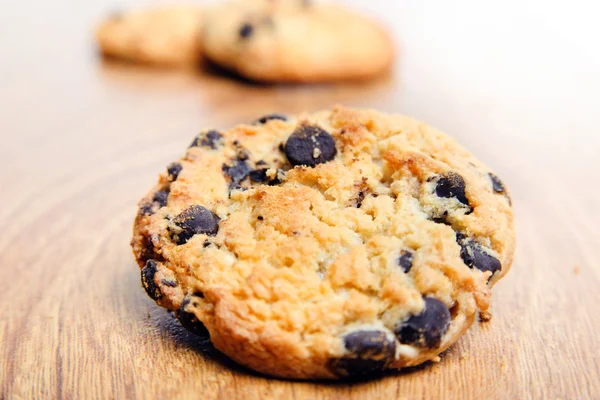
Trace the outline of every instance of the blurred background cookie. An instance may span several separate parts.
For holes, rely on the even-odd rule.
[[[386,30],[375,21],[341,6],[296,0],[281,1],[234,1],[225,3],[207,11],[204,38],[205,53],[210,60],[249,79],[270,82],[314,82],[365,79],[375,76],[389,69],[394,57],[393,44]]]
[[[202,23],[202,11],[200,7],[191,6],[173,6],[113,14],[102,23],[97,29],[96,36],[99,48],[104,55],[132,62],[174,67],[191,66],[197,65],[202,58],[202,43],[201,39]]]

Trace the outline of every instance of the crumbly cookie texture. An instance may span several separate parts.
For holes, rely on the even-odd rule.
[[[394,58],[394,49],[388,33],[375,21],[340,6],[297,0],[234,1],[218,6],[207,12],[207,21],[204,32],[206,56],[214,62],[251,80],[278,82],[309,82],[366,79],[388,70]]]
[[[169,165],[156,186],[140,203],[132,245],[147,293],[160,305],[176,313],[184,326],[197,333],[209,333],[215,347],[239,363],[269,375],[305,379],[331,379],[369,375],[430,361],[456,341],[474,323],[479,309],[485,313],[489,307],[492,286],[507,273],[512,263],[515,241],[509,191],[491,170],[443,132],[408,117],[337,107],[332,110],[297,116],[271,115],[227,131],[205,130],[198,135],[180,160]]]
[[[200,62],[203,56],[201,36],[202,30],[203,12],[200,8],[192,6],[173,6],[161,8],[151,9],[127,13],[117,13],[106,19],[97,29],[96,36],[99,47],[103,54],[128,61],[140,63],[174,67],[195,66]]]

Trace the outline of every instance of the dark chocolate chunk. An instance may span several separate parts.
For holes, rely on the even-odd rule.
[[[163,285],[171,287],[177,287],[177,282],[173,280],[162,279],[162,281],[161,281]]]
[[[213,149],[216,149],[218,144],[220,144],[222,139],[222,134],[215,130],[209,130],[209,131],[199,134],[194,140],[189,147],[197,147],[201,146]]]
[[[249,174],[251,181],[259,183],[263,183],[268,181],[269,180],[266,173],[268,169],[258,169],[251,171]]]
[[[153,198],[153,200],[157,205],[158,203],[159,208],[167,205],[169,195],[169,191],[165,190],[161,190],[161,191],[156,192]]]
[[[376,330],[361,330],[349,334],[344,337],[344,343],[347,354],[340,358],[333,360],[331,364],[335,372],[342,376],[360,377],[374,375],[383,371],[395,358],[396,347],[396,343],[393,337],[385,332]]]
[[[278,168],[276,177],[268,182],[269,187],[270,186],[273,186],[278,185],[282,183],[281,179],[284,179],[285,173],[286,172],[281,169],[279,169]]]
[[[239,37],[242,39],[246,39],[250,37],[253,33],[254,31],[254,27],[249,23],[245,23],[240,27],[239,32]]]
[[[171,182],[176,181],[182,169],[182,165],[177,162],[175,162],[170,164],[167,168],[168,177]]]
[[[262,117],[255,121],[253,124],[264,124],[269,121],[272,120],[278,120],[287,121],[287,116],[282,114],[274,113],[275,114],[270,114]]]
[[[236,160],[230,165],[223,164],[222,169],[224,173],[230,177],[231,181],[230,186],[230,190],[234,190],[242,188],[240,184],[252,171],[251,167],[243,160]]]
[[[198,147],[200,146],[200,142],[202,134],[201,134],[197,136],[196,136],[192,142],[189,146],[188,148]]]
[[[506,189],[503,183],[497,176],[492,173],[488,173],[488,177],[489,176],[492,183],[492,187],[493,191],[497,193],[502,194],[506,197],[510,205],[512,206],[512,201],[510,197],[506,191]]]
[[[155,282],[155,275],[157,271],[157,263],[153,260],[149,259],[151,260],[147,260],[146,264],[141,271],[141,280],[142,284],[146,291],[149,297],[156,301],[162,297],[162,294],[159,287]]]
[[[505,188],[503,183],[497,176],[492,173],[488,173],[489,176],[492,182],[492,186],[493,190],[497,193],[503,193],[505,192]]]
[[[438,299],[431,297],[424,297],[425,307],[421,313],[411,316],[400,324],[396,329],[395,333],[400,342],[404,344],[409,344],[421,347],[432,348],[438,347],[444,334],[447,332],[451,319],[451,315],[448,307]]]
[[[220,218],[215,214],[209,210],[199,205],[192,205],[172,220],[181,230],[177,232],[173,232],[172,239],[179,245],[185,244],[191,238],[197,234],[206,234],[212,237],[218,233]]]
[[[404,251],[400,257],[398,259],[398,265],[403,268],[404,272],[408,273],[412,267],[413,261],[413,253],[409,251]]]
[[[362,190],[358,192],[358,197],[356,200],[356,208],[360,208],[362,205],[362,203],[367,195],[364,190]]]
[[[140,208],[139,212],[141,215],[148,216],[154,214],[152,203],[148,203],[150,204],[144,204],[140,206]]]
[[[487,253],[479,243],[469,238],[462,234],[458,233],[456,235],[456,239],[461,248],[460,255],[466,265],[470,268],[475,268],[484,272],[491,271],[492,275],[497,271],[501,270],[501,264],[499,260]]]
[[[465,189],[465,182],[461,175],[451,172],[441,176],[438,181],[436,187],[435,191],[437,196],[447,198],[455,198],[462,203],[466,205],[469,205],[468,199],[466,198]]]
[[[154,214],[158,209],[166,206],[168,201],[169,194],[169,190],[168,188],[156,192],[153,197],[152,202],[141,205],[139,211],[141,215],[149,216]]]
[[[204,325],[196,316],[192,311],[192,309],[198,307],[198,297],[204,297],[192,295],[187,297],[183,300],[180,308],[177,314],[179,320],[182,326],[189,331],[197,335],[202,336],[208,336],[209,332]]]
[[[144,263],[148,263],[148,260],[152,260],[156,262],[160,262],[164,261],[163,255],[156,253],[156,248],[151,238],[145,235],[141,235],[141,243],[139,243],[140,252],[139,259]]]
[[[305,165],[310,167],[333,160],[336,154],[335,142],[332,136],[328,132],[317,126],[304,125],[297,128],[293,134],[287,140],[284,150],[287,158],[292,165]]]
[[[432,221],[437,223],[446,225],[451,226],[453,225],[447,220],[447,212],[446,215],[445,215],[441,217],[436,217],[432,218]]]

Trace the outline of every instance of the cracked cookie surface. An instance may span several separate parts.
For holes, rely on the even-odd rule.
[[[131,245],[142,272],[142,285],[158,304],[176,313],[184,326],[197,333],[208,331],[215,347],[239,363],[269,375],[305,379],[330,379],[377,374],[385,370],[417,365],[435,357],[456,341],[475,321],[478,310],[488,311],[492,287],[511,267],[515,241],[508,189],[491,170],[443,132],[408,117],[337,107],[332,110],[297,116],[274,114],[226,131],[205,130],[195,138],[183,158],[167,166],[156,187],[141,201]]]

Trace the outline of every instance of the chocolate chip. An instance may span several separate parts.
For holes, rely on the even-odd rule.
[[[356,203],[356,208],[360,208],[361,207],[364,200],[366,196],[366,195],[365,191],[361,190],[362,191],[359,191],[358,197]]]
[[[492,173],[487,173],[490,178],[492,182],[492,186],[493,190],[497,193],[503,193],[505,192],[505,188],[503,183],[497,176]]]
[[[173,280],[162,279],[162,281],[161,281],[163,285],[171,287],[177,287],[177,282]]]
[[[282,183],[282,179],[285,179],[285,171],[281,170],[283,169],[279,169],[278,168],[276,177],[268,182],[269,187],[270,186],[273,186],[278,185]]]
[[[447,220],[447,212],[445,212],[445,214],[441,217],[435,217],[431,220],[437,223],[451,226],[453,225]]]
[[[409,344],[421,347],[432,348],[438,347],[443,336],[447,331],[450,323],[451,315],[448,307],[438,299],[431,297],[424,297],[425,307],[421,313],[411,316],[399,325],[395,333],[400,342],[404,344]]]
[[[249,174],[250,178],[253,182],[262,183],[267,182],[268,180],[267,173],[266,175],[267,169],[258,169],[251,171]]]
[[[254,122],[253,124],[264,124],[269,121],[272,120],[278,120],[287,121],[287,116],[282,114],[275,113],[273,114],[267,115],[262,117],[255,121]]]
[[[141,215],[149,216],[154,214],[158,209],[166,206],[168,201],[169,194],[169,190],[168,188],[156,192],[154,195],[151,203],[144,204],[140,206],[140,211],[139,211]]]
[[[170,164],[167,168],[168,177],[171,182],[176,181],[182,169],[182,165],[177,162],[175,162]]]
[[[506,191],[505,187],[503,183],[497,176],[492,173],[488,173],[488,175],[492,183],[492,187],[493,191],[497,193],[502,194],[506,197],[510,205],[512,206],[512,201],[510,197]]]
[[[147,260],[146,264],[141,271],[141,280],[142,284],[146,291],[149,297],[156,301],[162,297],[162,294],[159,287],[156,284],[154,279],[157,271],[158,264],[153,260]]]
[[[237,186],[249,175],[252,170],[250,166],[246,162],[242,160],[236,160],[230,165],[223,164],[222,169],[225,174],[229,176],[231,180],[230,189],[232,189]]]
[[[466,205],[469,205],[468,199],[466,198],[465,189],[465,182],[461,175],[451,172],[441,176],[438,181],[436,187],[435,191],[437,196],[447,198],[455,198],[462,203]]]
[[[153,198],[153,201],[161,207],[163,207],[167,205],[169,195],[169,191],[165,190],[161,190],[161,191],[156,192]]]
[[[163,255],[156,253],[156,249],[150,237],[145,235],[141,235],[139,246],[140,250],[139,259],[142,263],[146,264],[149,260],[153,260],[156,262],[164,261]]]
[[[413,263],[413,253],[409,251],[404,251],[400,257],[398,259],[398,265],[403,268],[404,272],[408,273],[412,267]]]
[[[239,32],[239,37],[243,39],[246,39],[252,35],[254,31],[254,27],[249,23],[245,23],[240,27]]]
[[[349,376],[356,377],[373,375],[381,372],[395,359],[396,343],[392,336],[383,331],[373,330],[361,330],[349,334],[344,337],[344,343],[347,353],[341,358],[336,359],[332,361],[332,366],[336,373],[342,376]]]
[[[140,214],[145,216],[149,216],[154,214],[152,203],[148,203],[150,204],[144,204],[140,206],[139,212]]]
[[[193,205],[184,211],[175,218],[173,220],[176,226],[180,228],[180,232],[174,232],[172,236],[173,240],[179,245],[185,244],[191,238],[197,234],[206,234],[210,236],[214,236],[218,233],[220,219],[218,216],[209,210],[199,205]]]
[[[217,149],[217,145],[221,143],[223,137],[221,133],[215,130],[209,130],[209,131],[202,133],[196,137],[189,147],[197,147],[201,146],[213,149]]]
[[[191,144],[190,144],[188,148],[199,147],[200,145],[200,135],[196,137],[195,137]]]
[[[305,125],[298,128],[295,131],[287,140],[284,150],[287,158],[292,165],[305,165],[310,167],[333,160],[336,154],[335,142],[332,136],[320,127],[316,126]]]
[[[183,301],[177,313],[179,321],[184,328],[193,333],[200,336],[208,336],[209,332],[204,325],[196,316],[193,312],[189,311],[192,308],[198,307],[197,298],[198,296],[187,296]]]
[[[461,248],[460,255],[466,265],[470,268],[475,268],[484,272],[491,271],[492,275],[497,271],[501,270],[501,264],[499,260],[487,253],[479,243],[469,238],[462,234],[458,233],[456,235],[456,239]]]

